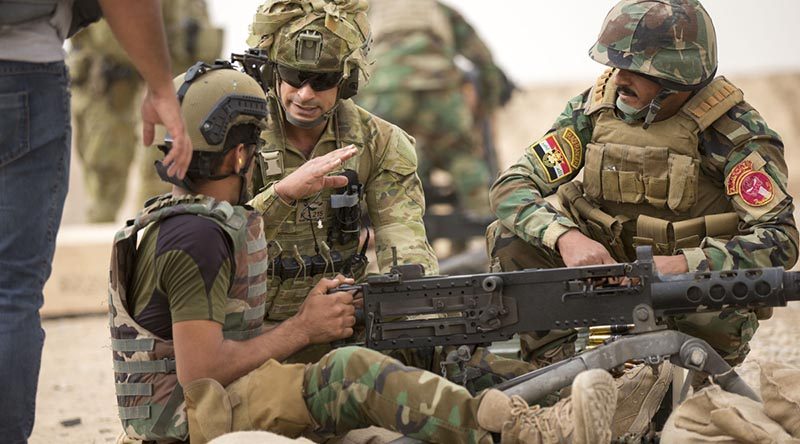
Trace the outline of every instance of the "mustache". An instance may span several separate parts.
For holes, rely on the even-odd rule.
[[[299,100],[296,96],[294,97],[290,97],[291,102],[297,105],[304,107],[321,107],[321,104],[318,99],[314,98],[307,101],[305,101]]]
[[[637,97],[639,97],[638,96],[635,91],[634,91],[630,88],[626,86],[618,86],[617,91],[626,95]]]

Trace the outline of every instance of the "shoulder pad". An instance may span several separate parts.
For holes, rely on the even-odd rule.
[[[718,77],[712,81],[709,85],[702,89],[683,106],[683,111],[696,122],[701,131],[705,130],[737,104],[743,101],[743,95],[742,91],[733,85],[723,77]]]
[[[589,92],[588,103],[584,112],[586,115],[590,115],[602,109],[611,108],[615,107],[616,93],[616,88],[610,80],[616,70],[608,68],[597,80],[595,84]]]

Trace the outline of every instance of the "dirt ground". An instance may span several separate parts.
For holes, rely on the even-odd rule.
[[[91,315],[45,321],[46,338],[39,386],[36,424],[30,442],[34,444],[55,443],[97,443],[114,442],[120,428],[116,413],[106,316]],[[734,83],[745,91],[745,97],[784,139],[790,174],[790,193],[798,197],[800,189],[800,113],[796,106],[800,101],[800,73],[788,73],[752,78],[730,78]],[[497,118],[498,149],[501,165],[508,165],[515,160],[526,146],[547,130],[568,99],[580,92],[586,85],[564,85],[564,86],[530,87],[517,94],[508,107]],[[800,303],[795,303],[784,309],[777,309],[773,319],[763,322],[752,343],[753,351],[749,359],[776,360],[800,365],[800,344],[797,340],[797,327],[800,323]],[[64,217],[64,224],[82,223],[85,204],[77,159],[73,159],[69,195]],[[133,214],[135,204],[128,198],[125,202],[121,217]],[[100,302],[106,298],[103,294],[86,295]],[[47,299],[58,299],[58,294],[46,294]],[[129,183],[135,187],[135,173]]]

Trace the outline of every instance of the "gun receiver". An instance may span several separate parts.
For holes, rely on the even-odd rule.
[[[638,247],[636,261],[632,263],[456,276],[423,277],[413,272],[411,279],[403,273],[403,267],[396,267],[390,274],[371,277],[363,286],[367,347],[377,350],[447,345],[483,344],[510,339],[515,333],[599,325],[634,324],[633,334],[665,329],[660,323],[665,316],[686,313],[716,311],[729,307],[753,308],[785,306],[789,300],[800,300],[800,273],[786,271],[780,267],[664,275],[656,273],[650,247]],[[608,285],[609,281],[624,280],[625,285]]]

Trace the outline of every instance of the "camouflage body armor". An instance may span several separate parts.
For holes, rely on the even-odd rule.
[[[698,247],[705,236],[728,237],[738,234],[737,225],[739,219],[719,182],[705,175],[700,168],[699,135],[733,107],[743,101],[743,93],[723,77],[717,78],[687,101],[676,115],[664,120],[652,123],[648,129],[626,123],[615,115],[616,88],[611,80],[614,70],[609,70],[600,77],[590,93],[590,102],[584,112],[595,120],[591,143],[586,147],[583,184],[574,181],[559,187],[558,195],[565,210],[587,235],[600,242],[620,261],[635,261],[635,246],[651,244],[656,255],[672,255],[682,248]],[[730,128],[716,128],[728,133]]]
[[[183,391],[177,380],[174,351],[172,341],[160,338],[137,324],[129,310],[129,286],[136,264],[137,233],[146,227],[176,215],[193,214],[216,222],[233,240],[235,267],[225,309],[226,314],[223,334],[226,339],[245,340],[260,335],[262,328],[266,291],[267,251],[260,214],[200,195],[173,197],[166,195],[156,199],[116,234],[113,247],[109,290],[110,326],[118,408],[125,432],[129,438],[161,442],[182,441],[189,438]]]

